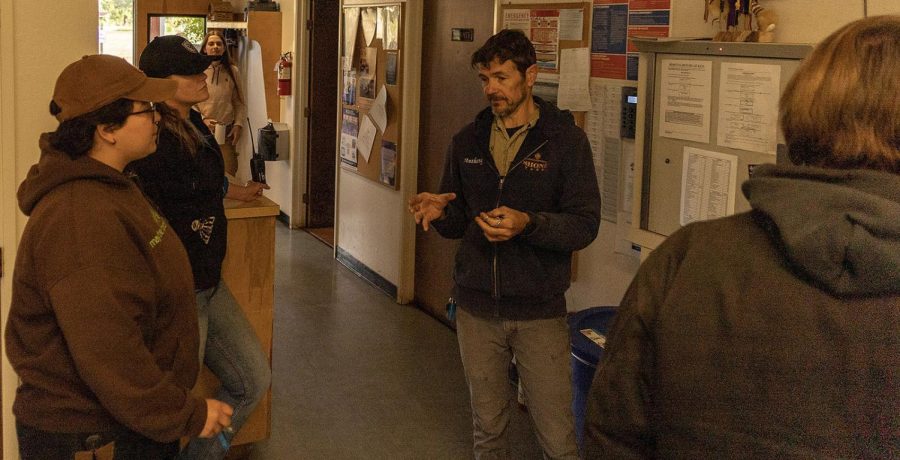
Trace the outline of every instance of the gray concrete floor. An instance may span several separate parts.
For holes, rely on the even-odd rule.
[[[305,232],[290,230],[278,223],[276,231],[276,269],[271,438],[256,444],[251,453],[251,459],[471,459],[471,416],[467,390],[454,331],[414,306],[401,306],[333,259],[331,249]],[[542,458],[527,413],[516,409],[509,431],[514,459]]]

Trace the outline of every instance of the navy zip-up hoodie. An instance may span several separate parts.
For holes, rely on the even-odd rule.
[[[443,237],[463,239],[456,257],[454,271],[454,295],[460,307],[477,316],[519,320],[550,318],[565,315],[565,293],[570,283],[572,252],[586,247],[597,236],[600,216],[600,198],[589,141],[583,131],[577,127],[571,114],[535,97],[540,113],[537,124],[529,131],[506,176],[501,177],[489,151],[490,133],[494,118],[490,108],[483,110],[474,121],[454,136],[446,160],[439,193],[456,192],[457,198],[446,206],[444,218],[431,223]],[[503,205],[529,214],[531,222],[525,232],[506,242],[490,243],[474,220],[479,213],[488,211]]]

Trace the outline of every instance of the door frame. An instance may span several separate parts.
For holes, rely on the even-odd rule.
[[[292,187],[292,197],[290,207],[290,226],[294,228],[305,227],[307,220],[307,206],[303,201],[302,197],[308,186],[308,125],[309,119],[306,115],[305,110],[308,105],[309,74],[301,64],[308,62],[310,51],[307,23],[311,16],[311,6],[309,1],[296,1],[294,11],[294,45],[295,55],[294,60],[295,77],[292,82],[292,111],[294,115],[291,130],[293,152],[291,177]]]
[[[17,244],[17,229],[19,218],[16,208],[15,185],[17,167],[15,153],[16,137],[15,114],[15,56],[13,42],[15,26],[14,21],[14,0],[0,0],[0,246],[3,250],[0,283],[0,325],[5,326],[9,313],[11,298],[12,270]],[[12,411],[12,405],[18,383],[18,378],[6,356],[5,346],[0,345],[3,350],[0,366],[0,398],[2,405],[0,416],[2,423],[2,443],[0,453],[4,458],[16,458],[11,453],[18,452],[15,421]]]

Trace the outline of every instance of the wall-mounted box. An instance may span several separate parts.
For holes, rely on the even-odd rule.
[[[289,128],[288,124],[275,122],[276,123],[270,123],[258,130],[258,153],[261,158],[266,161],[289,160],[290,150]]]
[[[470,42],[474,41],[474,29],[470,28],[451,28],[451,41],[459,41]]]

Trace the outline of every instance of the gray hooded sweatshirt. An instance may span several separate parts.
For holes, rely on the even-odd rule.
[[[900,179],[900,175],[873,171],[766,165],[742,187],[754,211],[725,218],[688,225],[671,236],[643,264],[623,300],[589,396],[586,429],[586,458],[900,458]]]

